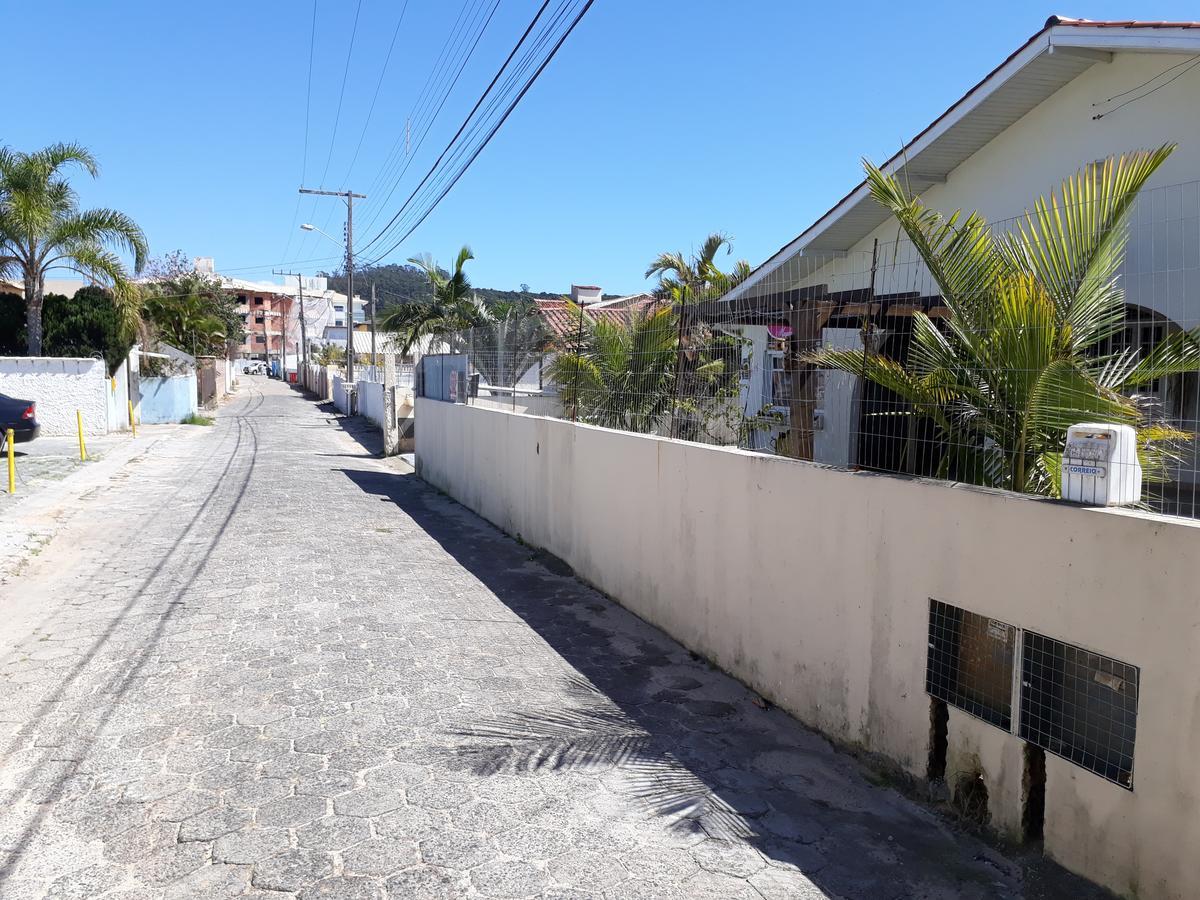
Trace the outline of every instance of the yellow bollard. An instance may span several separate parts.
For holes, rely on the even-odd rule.
[[[81,461],[87,461],[87,456],[82,421],[81,411],[77,409],[77,421],[80,455]]]
[[[136,438],[137,434],[136,424],[133,405],[131,400],[128,402],[129,420],[131,427],[133,437]]]
[[[13,429],[7,429],[6,434],[7,463],[8,479],[8,490],[9,494],[15,494],[15,452],[14,448],[15,436]]]

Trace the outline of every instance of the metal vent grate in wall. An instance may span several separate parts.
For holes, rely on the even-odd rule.
[[[1140,673],[1138,667],[1027,630],[1023,636],[1023,652],[1019,736],[1051,753],[1058,755],[1123,787],[1132,789],[1133,761]]]
[[[930,599],[926,690],[932,696],[1006,730],[1011,730],[1015,630],[1013,626],[942,602]]]

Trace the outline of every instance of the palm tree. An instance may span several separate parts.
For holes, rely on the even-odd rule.
[[[1169,145],[1111,158],[1063,181],[1060,195],[1040,198],[1011,234],[995,235],[978,214],[943,216],[907,193],[898,180],[866,162],[867,181],[873,198],[894,215],[930,273],[952,315],[941,330],[925,315],[916,313],[906,364],[866,351],[824,349],[805,356],[810,363],[864,376],[898,395],[916,416],[933,421],[945,450],[938,475],[991,486],[1052,495],[1057,492],[1065,433],[1069,425],[1096,420],[1137,427],[1147,478],[1163,477],[1172,444],[1188,436],[1153,418],[1136,389],[1160,378],[1200,369],[1200,347],[1196,333],[1177,331],[1143,357],[1133,348],[1114,353],[1105,351],[1106,342],[1124,326],[1125,306],[1119,275],[1127,239],[1127,220],[1139,190],[1174,149]]]
[[[746,260],[738,261],[730,273],[723,272],[715,265],[715,259],[723,246],[728,254],[732,252],[732,238],[721,232],[714,232],[705,239],[700,250],[689,259],[680,252],[664,252],[655,258],[645,272],[647,278],[658,276],[660,289],[664,290],[677,302],[693,302],[723,293],[742,281],[750,274],[751,268]]]
[[[486,304],[476,300],[479,320],[471,333],[469,348],[473,365],[490,385],[515,387],[519,377],[537,363],[542,354],[551,347],[553,337],[539,312],[536,302],[526,299],[504,300]]]
[[[125,266],[113,247],[132,253],[135,273],[141,270],[147,255],[147,241],[141,229],[126,214],[110,209],[79,210],[77,196],[62,172],[74,164],[95,178],[99,172],[96,160],[87,149],[77,144],[60,142],[29,154],[0,148],[0,277],[19,273],[23,280],[27,330],[27,351],[31,356],[42,353],[42,311],[45,276],[51,269],[69,269],[110,288],[127,335],[135,332],[139,321],[138,294],[128,278]]]
[[[479,304],[472,295],[470,281],[464,270],[465,263],[474,258],[469,247],[464,245],[460,250],[451,274],[440,269],[429,254],[411,258],[407,261],[422,269],[430,280],[433,291],[432,300],[409,302],[393,307],[380,319],[379,328],[398,334],[401,344],[401,352],[407,354],[423,339],[437,335],[447,335],[464,330],[482,322]]]
[[[672,415],[676,405],[678,312],[668,303],[631,310],[628,324],[608,318],[593,319],[572,305],[571,316],[580,315],[584,333],[580,346],[562,348],[551,365],[550,376],[557,385],[564,409],[573,418],[601,426],[642,433],[650,433]],[[716,377],[724,369],[721,361],[707,360],[696,367],[694,377]]]

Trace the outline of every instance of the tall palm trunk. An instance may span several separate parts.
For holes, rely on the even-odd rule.
[[[44,282],[36,273],[27,270],[24,279],[24,289],[26,308],[27,354],[31,356],[40,356],[42,351],[42,322]]]

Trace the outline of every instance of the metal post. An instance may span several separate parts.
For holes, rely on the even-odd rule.
[[[377,369],[378,363],[376,353],[376,286],[373,280],[371,287],[371,307],[370,316],[371,338],[371,361],[373,377],[378,377]]]
[[[15,451],[14,449],[15,437],[14,429],[7,429],[5,437],[6,441],[8,482],[8,491],[10,495],[15,493]]]
[[[302,275],[297,272],[289,272],[273,270],[274,275],[297,277],[298,288],[300,339],[301,346],[298,356],[298,365],[297,382],[304,387],[308,387],[307,379],[308,353]]]
[[[128,406],[129,418],[133,438],[136,438],[137,434],[137,429],[136,424],[133,404],[132,400],[127,401]]]
[[[81,411],[76,409],[77,419],[78,437],[80,456],[81,461],[87,461],[87,456],[82,421]]]
[[[265,305],[262,312],[263,319],[262,326],[264,341],[264,358],[267,365],[267,370],[269,374],[270,353],[269,346],[269,335],[267,327],[267,317]]]
[[[353,338],[354,326],[353,232],[353,199],[355,195],[348,192],[345,195],[347,206],[346,260],[347,274],[348,307],[347,312],[347,382],[349,386],[354,386],[354,342]],[[347,404],[349,413],[350,402],[348,397]]]
[[[347,312],[347,384],[352,385],[354,380],[353,371],[354,360],[353,341],[354,292],[353,277],[353,198],[365,199],[366,195],[354,193],[350,191],[331,191],[300,188],[300,193],[327,196],[338,196],[343,198],[347,205],[346,242],[346,260],[348,307]]]

